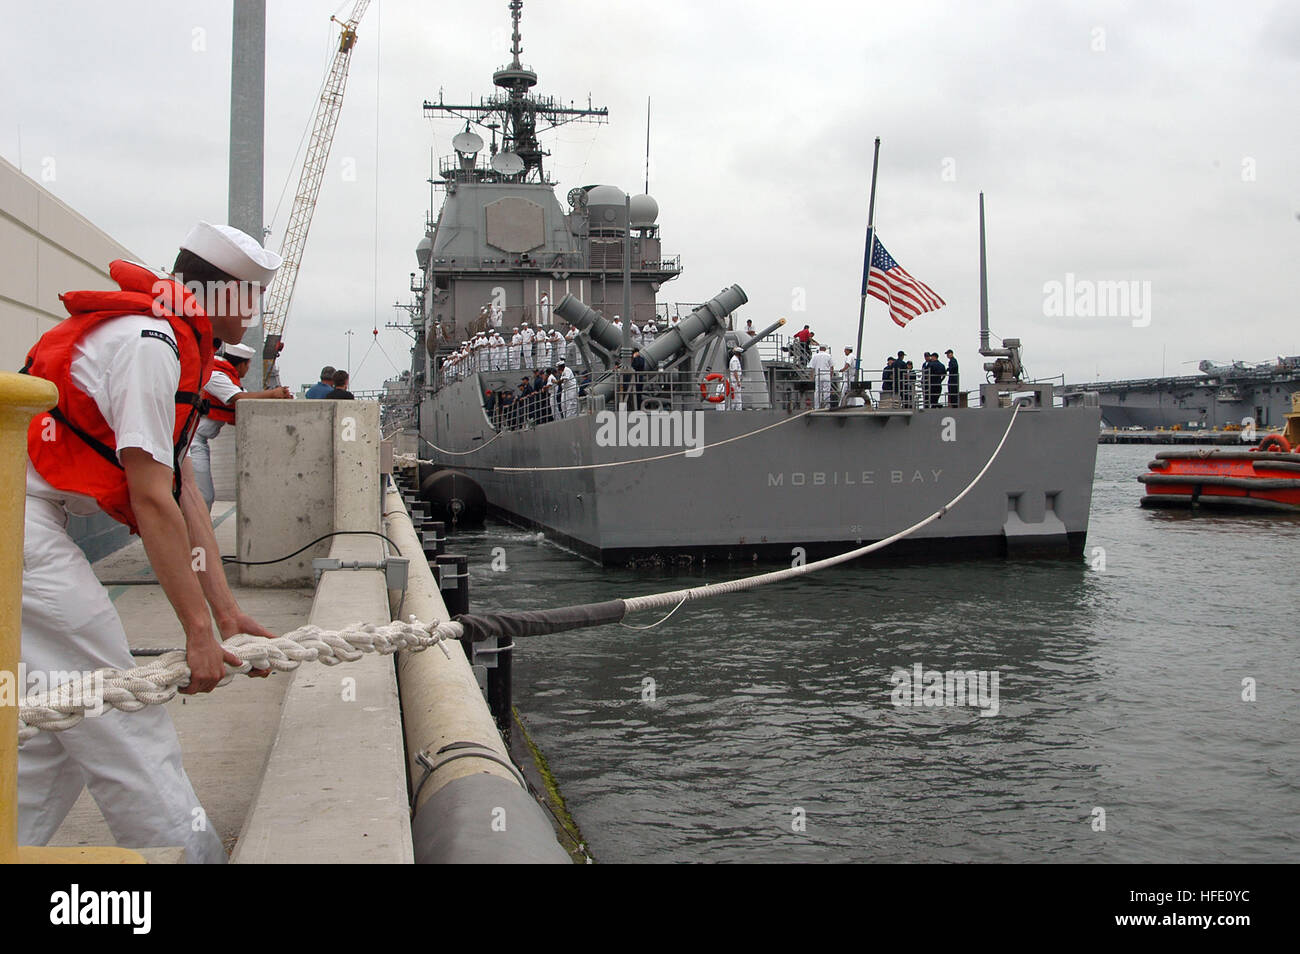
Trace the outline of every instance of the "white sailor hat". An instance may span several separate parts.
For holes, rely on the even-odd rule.
[[[233,344],[229,343],[224,346],[224,353],[227,359],[236,360],[251,360],[256,353],[254,349],[246,345],[235,343]]]
[[[265,287],[271,283],[282,260],[279,255],[262,247],[253,237],[228,225],[214,225],[200,220],[181,243],[180,248],[191,252],[237,280],[257,283]]]
[[[556,361],[557,366],[566,364],[565,363],[565,359],[561,358]]]

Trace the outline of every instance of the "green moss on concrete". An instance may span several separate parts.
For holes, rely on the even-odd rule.
[[[546,794],[552,812],[560,826],[568,836],[569,840],[565,846],[566,850],[575,863],[588,863],[594,860],[591,856],[584,838],[576,821],[569,811],[562,793],[545,757],[528,732],[520,716],[517,708],[512,708],[514,721],[520,732],[523,740],[542,779]]]

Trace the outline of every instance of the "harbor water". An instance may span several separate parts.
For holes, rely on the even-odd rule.
[[[1292,611],[1300,518],[1192,514],[1139,509],[1141,474],[1153,448],[1103,445],[1099,450],[1087,553],[1079,560],[959,562],[831,569],[797,581],[685,606],[654,629],[607,627],[524,640],[515,654],[515,700],[599,861],[1120,862],[1276,862],[1296,859],[1300,795],[1300,670]],[[534,534],[493,522],[485,530],[457,533],[450,549],[470,555],[473,609],[532,609],[661,591],[746,575],[752,569],[718,564],[692,570],[602,570]],[[974,671],[996,681],[996,704],[906,705],[895,684],[919,671]]]

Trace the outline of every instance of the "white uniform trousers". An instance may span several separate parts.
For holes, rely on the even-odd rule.
[[[196,433],[190,446],[189,454],[197,487],[210,510],[215,499],[215,492],[211,469],[210,450],[207,437],[200,433]]]
[[[18,773],[19,845],[46,845],[85,787],[89,788],[118,844],[128,848],[183,846],[189,863],[224,863],[227,859],[218,836],[203,810],[182,765],[182,753],[170,715],[163,706],[148,706],[133,714],[110,709],[63,732],[43,732],[20,746]],[[66,533],[67,514],[59,504],[41,497],[26,497],[22,618],[22,658],[28,673],[134,667],[126,636],[106,590],[98,583],[84,554]]]

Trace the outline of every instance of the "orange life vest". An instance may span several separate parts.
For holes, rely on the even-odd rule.
[[[121,291],[78,290],[59,295],[70,316],[44,334],[30,350],[23,372],[52,381],[59,389],[58,405],[47,413],[35,416],[28,429],[28,453],[35,470],[55,489],[92,496],[106,513],[137,531],[124,470],[117,457],[115,437],[94,399],[80,390],[72,380],[70,368],[76,344],[103,322],[129,315],[149,315],[167,320],[175,337],[175,345],[158,332],[144,331],[143,336],[160,336],[178,352],[181,368],[176,404],[173,444],[174,497],[180,500],[181,466],[202,412],[201,387],[210,374],[214,352],[211,324],[191,292],[175,280],[163,279],[144,267],[116,259],[108,270]]]
[[[236,424],[236,409],[233,400],[228,404],[221,401],[205,388],[203,395],[207,403],[206,415],[215,421],[225,424]],[[215,357],[213,365],[213,371],[221,371],[228,376],[236,388],[242,388],[240,378],[232,363],[223,357]]]

